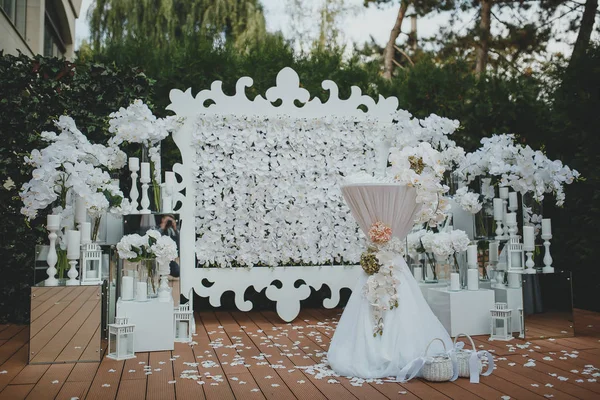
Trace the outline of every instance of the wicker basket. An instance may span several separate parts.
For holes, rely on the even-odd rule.
[[[470,368],[469,364],[470,358],[473,352],[476,353],[477,351],[474,343],[472,339],[469,335],[460,333],[456,336],[454,340],[454,352],[456,356],[458,368],[458,376],[464,378],[470,378]],[[461,336],[465,336],[469,341],[472,347],[472,350],[460,349],[456,349],[457,339]],[[477,373],[481,375],[482,369],[482,363],[480,359],[477,360],[478,369]]]
[[[447,350],[444,341],[438,338],[434,338],[428,345],[425,351],[425,356],[428,357],[423,366],[421,372],[424,379],[433,382],[443,382],[452,380],[454,376],[454,366],[451,357],[447,354]],[[431,356],[428,356],[427,354],[432,343],[437,340],[441,342],[444,348],[444,353]]]

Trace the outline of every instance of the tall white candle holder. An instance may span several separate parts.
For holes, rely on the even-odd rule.
[[[554,269],[552,265],[553,260],[550,253],[550,239],[552,239],[552,235],[550,234],[542,234],[541,236],[544,241],[545,253],[543,260],[545,266],[542,268],[542,272],[545,273],[553,273]]]
[[[79,256],[75,257],[77,258],[71,258],[74,256],[68,254],[67,257],[69,261],[70,268],[67,274],[67,276],[70,278],[66,281],[66,285],[71,286],[80,285],[80,281],[77,279],[79,274],[78,275],[77,267],[76,267],[78,262]]]
[[[45,281],[46,286],[58,286],[58,279],[54,278],[57,273],[57,269],[55,267],[58,259],[55,246],[56,246],[57,232],[60,227],[60,215],[51,215],[48,219],[47,230],[50,232],[48,236],[49,242],[49,251],[47,257],[47,261],[48,267],[46,271],[49,277]]]
[[[535,264],[533,260],[533,252],[535,249],[535,247],[524,247],[524,250],[526,254],[527,259],[525,263],[526,270],[523,272],[528,273],[535,273]]]
[[[152,212],[149,210],[150,202],[149,196],[148,194],[149,184],[152,180],[148,177],[142,176],[140,180],[142,184],[142,196],[141,203],[142,209],[138,212],[141,214],[149,214]]]
[[[138,176],[137,172],[139,171],[139,163],[137,166],[130,163],[129,168],[131,172],[131,176],[132,184],[130,191],[130,198],[131,208],[133,213],[137,213],[138,209],[138,201],[139,193],[137,187],[137,180]]]

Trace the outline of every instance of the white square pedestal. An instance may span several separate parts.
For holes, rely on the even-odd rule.
[[[456,336],[457,334],[464,333],[471,335],[477,335],[490,334],[490,320],[491,316],[490,311],[494,306],[494,290],[482,289],[475,291],[470,291],[464,290],[456,292],[451,292],[444,288],[433,288],[429,290],[428,302],[434,314],[435,314],[451,336]]]
[[[134,348],[135,352],[161,351],[174,349],[174,304],[172,300],[168,302],[160,302],[155,297],[145,302],[129,301],[122,301],[120,298],[117,303],[117,316],[122,317],[128,317],[130,323],[135,324],[134,337]]]
[[[511,322],[512,332],[520,332],[520,320],[519,313],[518,309],[523,307],[523,301],[522,288],[510,288],[506,286],[494,285],[495,299],[496,302],[500,302],[507,303],[508,309],[512,309],[511,318]]]
[[[428,299],[430,289],[435,288],[444,288],[448,287],[449,283],[448,281],[442,281],[444,282],[432,283],[418,282],[419,286],[424,297],[426,301],[430,301]]]

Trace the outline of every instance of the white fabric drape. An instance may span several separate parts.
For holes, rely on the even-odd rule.
[[[403,368],[413,360],[423,355],[426,347],[432,339],[438,337],[446,343],[448,349],[452,348],[452,342],[447,332],[432,312],[425,300],[418,285],[407,266],[402,256],[398,255],[393,261],[394,270],[401,283],[397,286],[399,307],[383,313],[384,323],[383,336],[373,337],[374,323],[371,306],[365,298],[363,288],[368,277],[366,273],[362,274],[357,283],[335,331],[328,353],[328,362],[334,371],[343,376],[352,376],[364,378],[380,378],[397,376]],[[414,215],[418,210],[415,189],[397,184],[355,184],[342,187],[343,195],[362,230],[366,233],[374,222],[380,221],[392,227],[392,236],[404,239],[413,225]],[[430,354],[443,351],[443,347],[438,341],[430,349]]]

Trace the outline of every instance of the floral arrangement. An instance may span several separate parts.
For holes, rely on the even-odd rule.
[[[458,189],[455,194],[453,198],[462,209],[472,214],[476,214],[482,209],[483,203],[479,201],[480,196],[479,194],[469,191],[466,186]]]
[[[39,211],[52,206],[52,213],[61,216],[61,228],[58,243],[62,249],[66,249],[63,228],[72,228],[74,224],[74,202],[78,196],[84,200],[89,213],[94,220],[93,237],[97,232],[100,216],[105,212],[120,214],[127,212],[129,203],[120,190],[118,183],[112,180],[108,171],[122,168],[126,161],[126,154],[116,147],[90,143],[85,136],[77,127],[73,119],[67,116],[62,116],[54,122],[60,133],[50,132],[41,132],[42,139],[49,142],[48,146],[40,150],[33,150],[30,155],[25,157],[25,162],[33,167],[32,179],[21,187],[20,196],[23,202],[21,213],[30,220],[36,218]]]
[[[458,171],[460,177],[468,183],[472,181],[477,177],[496,177],[499,181],[501,186],[508,186],[521,194],[532,193],[534,200],[541,202],[547,192],[555,195],[557,206],[562,206],[565,200],[564,185],[569,184],[581,177],[578,171],[571,169],[559,160],[550,160],[543,152],[515,143],[515,134],[503,134],[481,139],[482,147],[474,152],[467,154],[460,164]]]
[[[424,250],[427,252],[433,253],[436,257],[445,258],[467,250],[470,240],[465,232],[461,230],[453,230],[448,232],[441,232],[435,233],[430,231],[421,236],[421,240]]]
[[[392,235],[392,230],[390,226],[385,224],[380,221],[376,221],[370,228],[368,233],[370,240],[374,243],[378,244],[382,244],[387,243],[391,239]]]
[[[125,108],[121,107],[118,111],[111,113],[109,117],[109,132],[115,135],[109,140],[109,144],[113,146],[118,146],[125,142],[128,143],[139,143],[146,147],[153,167],[153,180],[157,183],[161,183],[161,163],[160,142],[168,137],[169,133],[176,129],[179,124],[179,120],[175,117],[171,116],[164,118],[157,118],[143,101],[138,99],[133,102],[129,107]]]
[[[156,259],[159,265],[159,273],[166,276],[168,272],[169,263],[178,257],[177,245],[170,237],[161,235],[159,231],[155,230],[148,230],[144,236],[137,234],[124,235],[117,245],[117,250],[120,258],[129,260],[133,262],[139,261],[145,259]]]
[[[422,142],[415,146],[407,146],[403,148],[392,148],[390,152],[389,161],[391,165],[388,170],[388,174],[392,177],[394,181],[415,187],[417,194],[416,202],[422,204],[421,208],[416,217],[416,223],[426,223],[431,226],[435,226],[446,219],[446,213],[449,209],[449,202],[441,196],[448,191],[448,187],[442,184],[443,176],[446,169],[440,152],[436,150],[427,142]]]

